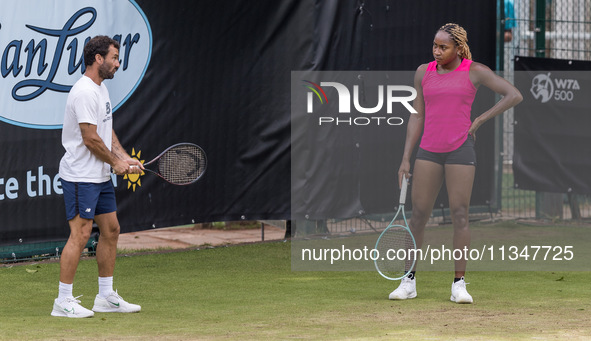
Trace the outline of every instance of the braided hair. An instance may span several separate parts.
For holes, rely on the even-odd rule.
[[[468,42],[467,33],[464,28],[463,28],[457,24],[453,23],[448,23],[440,27],[438,31],[443,31],[449,34],[456,45],[458,49],[459,53],[459,57],[471,60],[472,56],[469,47],[467,43]]]

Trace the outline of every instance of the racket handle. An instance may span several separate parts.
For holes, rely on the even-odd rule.
[[[409,180],[403,174],[403,179],[402,181],[400,197],[399,202],[402,205],[406,204],[405,203],[407,191],[408,183]]]

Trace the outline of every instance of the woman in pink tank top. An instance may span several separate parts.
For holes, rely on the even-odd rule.
[[[453,248],[462,250],[469,248],[470,238],[468,215],[470,200],[475,173],[476,157],[474,150],[477,129],[485,122],[518,104],[522,99],[520,92],[511,84],[491,71],[487,66],[473,61],[467,42],[467,32],[459,25],[451,23],[443,26],[437,31],[433,43],[434,62],[418,66],[413,83],[418,94],[412,106],[419,113],[411,115],[408,124],[403,158],[398,173],[400,185],[403,177],[411,177],[410,158],[416,144],[421,139],[412,174],[413,181],[412,192],[412,216],[409,224],[419,249],[422,246],[425,226],[431,214],[436,198],[444,180],[447,186],[451,216],[454,228]],[[480,85],[484,85],[503,97],[494,106],[471,121],[471,108],[477,89]],[[451,290],[451,300],[458,303],[472,303],[473,299],[466,290],[464,278],[466,267],[466,259],[455,261],[455,275]],[[414,268],[408,277],[402,279],[400,286],[390,294],[390,299],[406,299],[416,297],[416,282]]]

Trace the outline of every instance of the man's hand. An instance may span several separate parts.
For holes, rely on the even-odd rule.
[[[136,159],[130,158],[125,160],[119,159],[112,165],[113,170],[117,175],[132,174],[141,174],[144,169],[143,165]]]
[[[141,174],[144,169],[145,169],[142,163],[138,160],[133,158],[130,158],[126,160],[129,165],[129,169],[128,173],[131,174]]]

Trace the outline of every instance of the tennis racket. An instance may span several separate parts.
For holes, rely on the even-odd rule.
[[[416,260],[415,257],[416,242],[409,228],[404,209],[408,184],[408,179],[404,176],[402,184],[398,209],[394,217],[388,226],[379,236],[375,247],[374,264],[379,274],[385,278],[391,280],[398,280],[403,278],[408,275],[414,266]],[[402,214],[404,225],[394,224],[400,213]]]
[[[191,143],[180,143],[169,147],[155,158],[144,165],[146,171],[156,175],[168,182],[174,185],[188,185],[194,183],[202,177],[207,167],[207,159],[205,151],[200,147]]]

